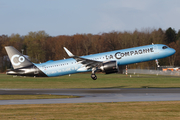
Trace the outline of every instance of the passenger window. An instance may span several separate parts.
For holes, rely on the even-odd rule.
[[[167,49],[168,47],[167,46],[163,46],[162,49]]]

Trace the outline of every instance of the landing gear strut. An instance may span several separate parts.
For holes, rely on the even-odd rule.
[[[98,79],[97,78],[96,74],[95,76],[95,72],[97,69],[96,68],[92,68],[92,71],[91,78],[94,80]]]

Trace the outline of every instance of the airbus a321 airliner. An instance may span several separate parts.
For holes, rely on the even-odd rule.
[[[101,53],[83,56],[77,56],[73,54],[67,49],[64,46],[64,49],[69,56],[71,58],[67,59],[59,60],[55,61],[51,60],[44,63],[38,64],[33,63],[30,61],[25,57],[17,50],[14,47],[10,46],[6,46],[5,48],[7,52],[11,62],[14,69],[7,71],[7,75],[31,76],[38,77],[52,77],[83,72],[87,72],[92,71],[91,78],[94,80],[98,79],[94,72],[101,71],[107,74],[114,73],[118,72],[118,66],[131,64],[160,59],[163,58],[173,55],[176,51],[173,49],[168,47],[168,46],[161,44],[151,44],[153,45],[149,45],[131,48]]]

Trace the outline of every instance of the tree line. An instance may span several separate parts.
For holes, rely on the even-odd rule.
[[[68,57],[63,48],[64,47],[68,48],[72,53],[79,56],[92,54],[109,51],[134,47],[151,44],[165,44],[175,49],[176,51],[175,55],[170,57],[159,60],[160,65],[176,66],[180,66],[180,29],[178,32],[170,27],[166,30],[162,30],[161,28],[157,29],[145,29],[141,31],[136,30],[132,32],[127,31],[121,32],[117,31],[113,31],[108,33],[94,34],[96,35],[90,34],[86,34],[64,35],[55,36],[55,37],[48,35],[45,31],[31,32],[24,36],[17,34],[12,34],[11,36],[5,35],[0,35],[0,73],[5,71],[12,66],[11,65],[8,59],[7,54],[4,48],[6,46],[13,46],[24,54],[29,56],[32,62],[36,63],[45,62],[49,60],[56,60],[63,59]],[[156,67],[155,61],[150,61],[148,62],[128,65],[129,68],[147,68]]]

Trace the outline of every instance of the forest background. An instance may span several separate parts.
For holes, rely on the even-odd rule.
[[[159,60],[159,64],[162,66],[180,66],[180,29],[178,32],[170,27],[166,30],[158,29],[144,29],[140,31],[136,30],[132,32],[127,31],[121,32],[117,31],[113,31],[108,33],[103,33],[92,35],[94,34],[81,34],[69,35],[49,36],[45,31],[29,32],[26,36],[22,36],[18,34],[12,34],[11,36],[5,35],[0,35],[0,72],[4,72],[11,67],[11,65],[6,52],[4,48],[6,46],[14,46],[17,50],[22,51],[24,55],[28,55],[32,62],[36,63],[40,63],[45,62],[49,60],[56,60],[63,59],[68,57],[63,48],[64,47],[68,48],[72,53],[79,56],[92,54],[122,49],[134,47],[151,44],[165,44],[172,48],[176,49],[176,53],[171,57],[165,58]],[[148,69],[155,68],[156,70],[156,65],[155,61],[145,62],[141,63],[128,65],[128,68],[135,69],[133,68],[144,69]]]

